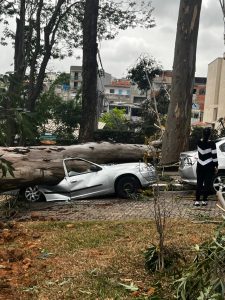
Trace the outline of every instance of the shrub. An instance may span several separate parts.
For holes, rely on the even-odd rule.
[[[108,130],[97,130],[94,134],[94,138],[96,142],[104,141],[120,143],[137,144],[144,144],[145,140],[145,138],[143,134],[138,133],[131,131],[126,131]]]
[[[206,299],[213,300],[220,300],[224,299],[225,293],[225,234],[224,236],[225,220],[222,225],[216,230],[215,237],[210,241],[205,242],[199,246],[200,245],[196,245],[195,249],[197,254],[192,264],[184,270],[182,277],[175,282],[176,290],[176,299],[189,300],[195,299],[202,300]]]

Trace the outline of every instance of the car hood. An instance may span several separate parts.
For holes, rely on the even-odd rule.
[[[107,168],[113,170],[111,169],[115,170],[119,170],[122,169],[120,170],[130,169],[128,170],[133,169],[138,169],[139,167],[143,167],[141,168],[148,166],[144,163],[124,163],[122,164],[117,164],[107,165],[103,165],[104,168]],[[147,165],[151,168],[153,166],[149,165]]]

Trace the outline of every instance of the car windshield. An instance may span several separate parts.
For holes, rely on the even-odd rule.
[[[89,162],[77,159],[68,159],[70,160],[65,160],[65,163],[67,171],[69,176],[74,176],[86,173],[92,172],[95,166],[95,165]]]

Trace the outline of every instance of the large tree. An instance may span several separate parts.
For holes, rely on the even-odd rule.
[[[50,59],[63,58],[66,56],[71,56],[76,48],[82,46],[83,23],[85,0],[59,0],[55,1],[37,0],[1,0],[1,6],[4,18],[4,24],[5,26],[4,35],[1,39],[2,44],[6,44],[7,38],[12,38],[14,45],[19,36],[18,47],[15,48],[14,68],[16,73],[21,64],[24,72],[29,68],[29,75],[28,98],[27,105],[30,110],[34,110],[36,101],[41,91],[47,65]],[[154,20],[150,17],[153,9],[150,4],[151,0],[146,0],[141,4],[128,0],[125,5],[118,1],[106,0],[102,0],[99,9],[98,32],[99,39],[112,39],[117,35],[119,30],[124,30],[129,27],[143,26],[148,28],[154,26]],[[12,18],[16,17],[16,33],[13,32],[8,25],[10,16]],[[15,63],[20,59],[20,65]],[[23,57],[23,61],[19,57]]]
[[[191,113],[193,89],[194,78],[195,72],[196,52],[199,23],[202,0],[180,0],[180,4],[175,47],[173,70],[173,75],[171,93],[171,99],[169,107],[165,133],[164,134],[162,148],[162,157],[161,164],[170,164],[178,161],[180,152],[187,150],[190,131]]]
[[[156,97],[156,92],[153,86],[153,81],[156,76],[162,74],[162,67],[154,58],[146,56],[139,57],[136,65],[128,70],[128,75],[127,77],[131,80],[133,84],[136,84],[139,89],[146,95],[146,99],[145,104],[144,102],[142,106],[143,116],[143,129],[145,134],[150,135],[154,133],[156,129],[154,123],[158,123],[158,127],[161,128],[161,123]]]
[[[24,74],[22,79],[21,76],[13,76],[10,90],[12,91],[9,96],[14,101],[16,93],[18,99],[23,93],[25,72],[30,71],[26,83],[25,103],[26,109],[32,112],[35,111],[36,102],[41,93],[47,65],[50,59],[61,58],[73,55],[73,50],[82,45],[82,31],[85,0],[59,0],[55,1],[37,0],[20,0],[16,1],[12,0],[0,0],[1,6],[0,12],[3,16],[0,21],[4,21],[5,26],[4,35],[1,39],[2,44],[6,45],[6,38],[11,37],[15,45],[14,74]],[[135,2],[131,0],[124,2],[108,0],[102,0],[99,8],[98,31],[99,39],[112,39],[120,30],[124,30],[129,27],[143,26],[147,28],[154,26],[154,21],[151,16],[152,9],[150,0],[139,1]],[[9,17],[16,17],[16,34],[9,29]],[[8,101],[8,105],[12,106],[11,101]],[[15,93],[14,90],[21,91]]]
[[[82,119],[80,129],[79,138],[80,142],[84,142],[93,140],[94,131],[97,129],[97,109],[98,105],[97,90],[97,47],[97,23],[99,7],[99,0],[86,0],[83,24],[83,59],[82,74],[83,78],[82,89]]]

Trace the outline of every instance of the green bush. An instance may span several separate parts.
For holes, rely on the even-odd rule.
[[[184,256],[179,253],[176,248],[168,246],[164,248],[164,257],[165,271],[172,272],[174,273],[181,266],[182,266],[185,260]],[[145,269],[149,272],[154,272],[159,270],[159,263],[160,255],[159,250],[156,245],[152,245],[148,247],[144,254],[145,262]]]
[[[222,225],[216,230],[215,237],[210,241],[205,242],[200,245],[196,245],[195,249],[197,254],[192,264],[185,269],[182,277],[175,282],[176,292],[176,299],[186,300],[190,300],[194,299],[201,300],[207,299],[212,300],[223,300],[225,295],[225,234],[224,236],[225,220]]]
[[[137,144],[144,144],[145,140],[145,138],[143,134],[130,131],[126,131],[106,130],[97,130],[94,134],[94,140],[97,142],[103,141],[120,143]]]

